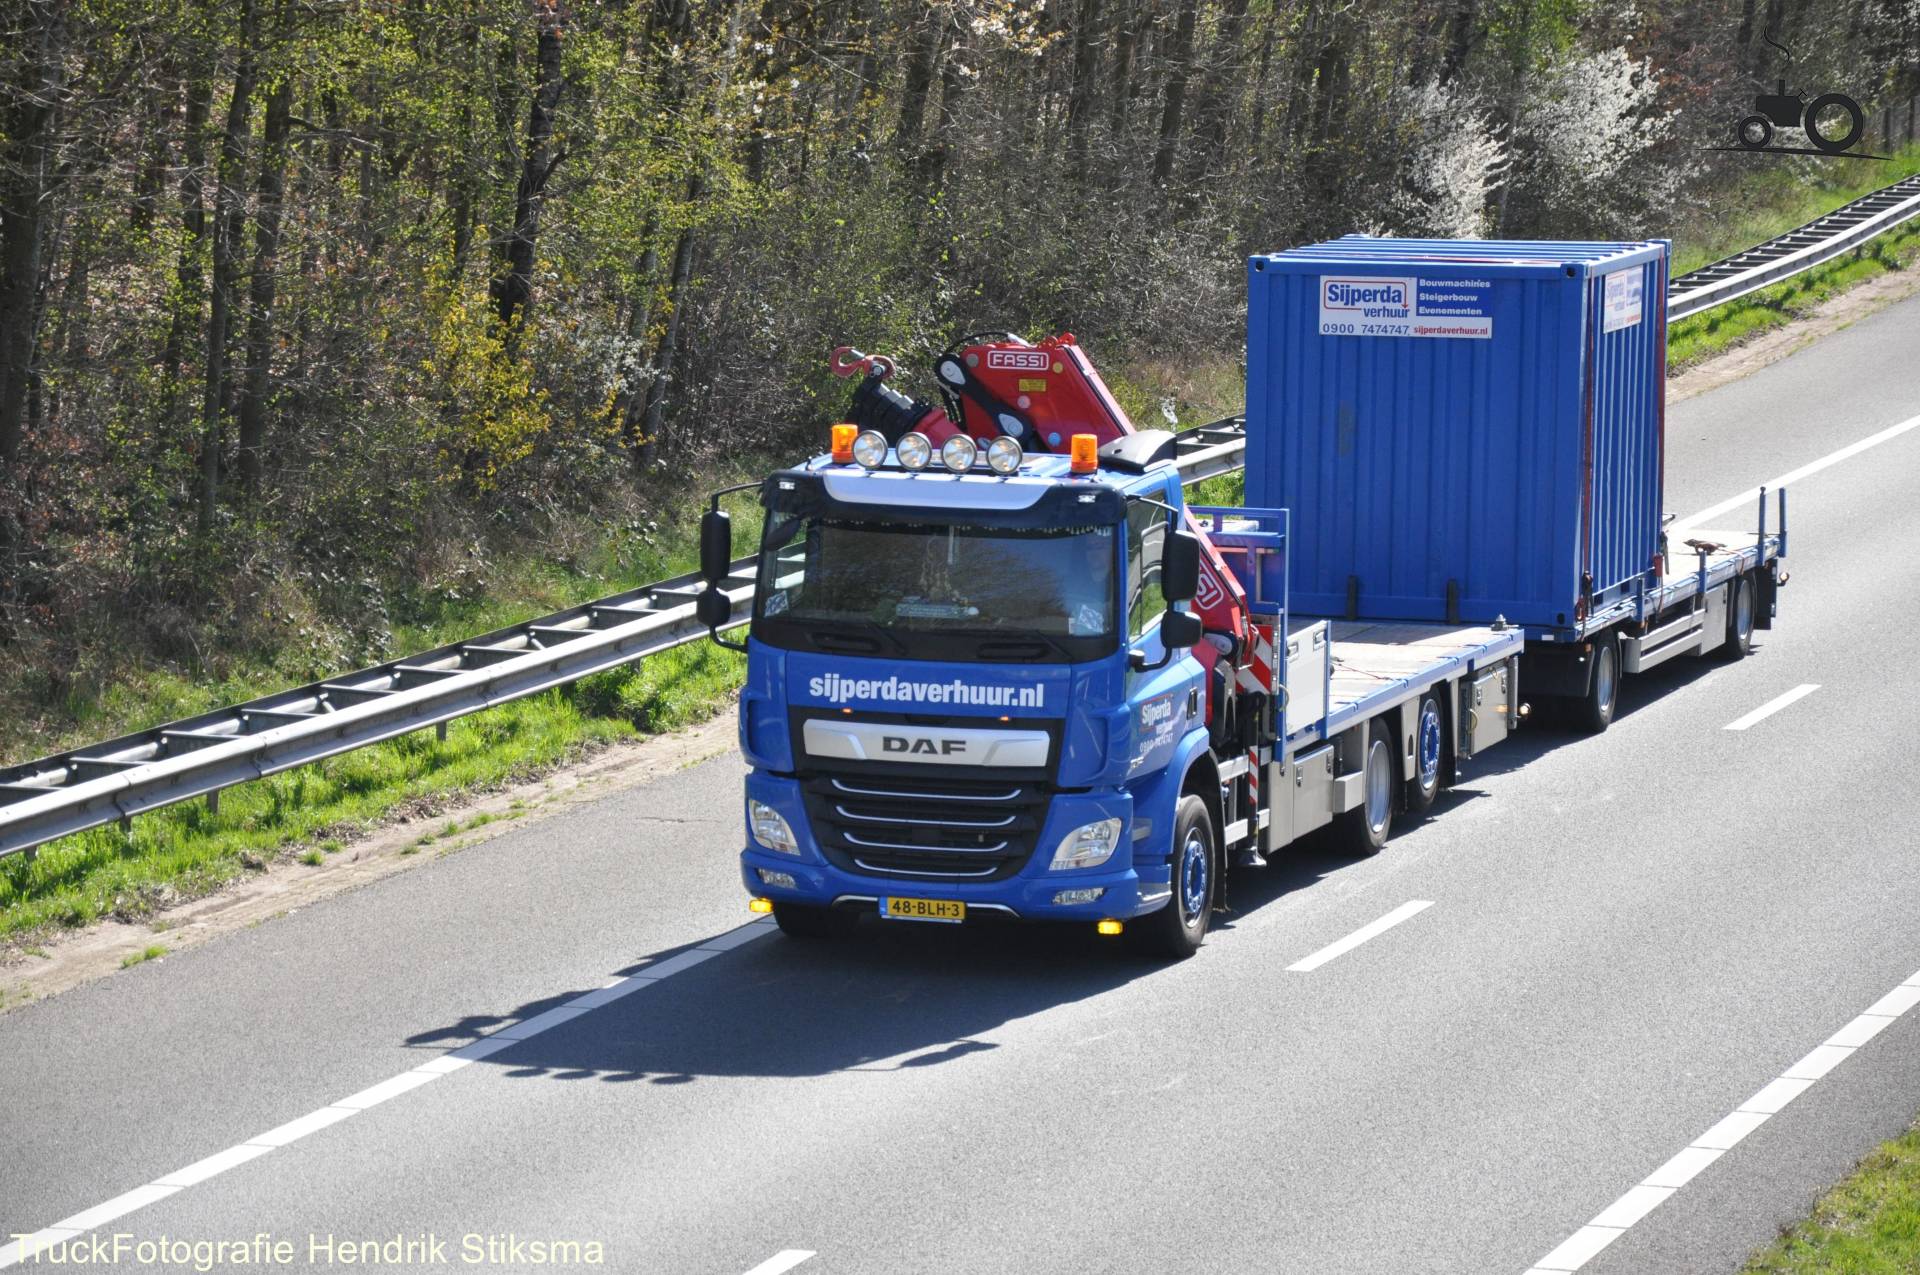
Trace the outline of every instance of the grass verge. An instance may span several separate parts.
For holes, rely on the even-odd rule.
[[[1920,1270],[1920,1123],[1902,1136],[1886,1143],[1862,1161],[1854,1172],[1819,1200],[1808,1217],[1784,1232],[1777,1241],[1751,1258],[1742,1269],[1742,1275],[1905,1275]]]

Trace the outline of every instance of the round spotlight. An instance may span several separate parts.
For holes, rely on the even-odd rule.
[[[931,442],[925,435],[916,431],[905,434],[896,445],[896,454],[900,464],[906,469],[916,471],[924,469],[931,461],[933,450]]]
[[[978,449],[973,439],[965,434],[956,434],[945,441],[941,448],[941,460],[948,469],[956,473],[963,473],[971,469],[977,457]]]
[[[996,474],[1007,475],[1015,473],[1023,462],[1024,456],[1022,449],[1018,442],[1011,437],[1003,435],[994,439],[987,447],[987,458],[989,466]]]
[[[860,433],[853,442],[852,447],[853,458],[859,464],[868,469],[875,469],[884,464],[888,451],[888,444],[883,434],[874,430],[867,430]]]

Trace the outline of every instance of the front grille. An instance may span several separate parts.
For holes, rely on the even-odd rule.
[[[809,820],[824,853],[837,867],[866,876],[995,882],[1015,875],[1030,859],[1049,796],[1041,784],[986,780],[955,780],[941,776],[889,777],[863,775],[846,778],[812,778],[803,783]]]

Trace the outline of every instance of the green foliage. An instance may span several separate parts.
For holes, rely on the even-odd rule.
[[[489,310],[484,288],[449,275],[451,264],[436,270],[434,282],[427,288],[427,306],[432,326],[428,351],[421,371],[439,390],[444,418],[453,425],[443,430],[437,458],[447,478],[461,480],[481,492],[496,492],[506,479],[505,470],[529,457],[552,425],[546,409],[546,395],[535,387],[532,364],[512,352],[507,336]]]

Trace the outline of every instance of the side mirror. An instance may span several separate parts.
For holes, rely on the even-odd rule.
[[[1159,624],[1159,634],[1163,650],[1159,660],[1149,664],[1143,651],[1135,649],[1128,651],[1128,667],[1135,672],[1151,671],[1167,666],[1178,652],[1190,649],[1203,638],[1203,623],[1198,615],[1169,608],[1161,617]]]
[[[1191,601],[1198,591],[1200,564],[1200,546],[1197,536],[1183,529],[1175,529],[1169,533],[1163,547],[1161,567],[1161,588],[1163,595],[1169,604]],[[1180,645],[1192,646],[1191,641]],[[1194,640],[1198,640],[1197,628]]]
[[[729,623],[732,618],[732,604],[726,594],[716,587],[708,587],[696,597],[696,615],[700,623],[711,631],[715,631]]]
[[[700,569],[702,578],[710,585],[720,585],[731,571],[732,553],[732,538],[729,514],[714,507],[702,515],[700,527]]]
[[[1160,630],[1162,645],[1169,650],[1186,650],[1197,644],[1203,638],[1203,623],[1199,616],[1187,611],[1170,610],[1162,615]]]

